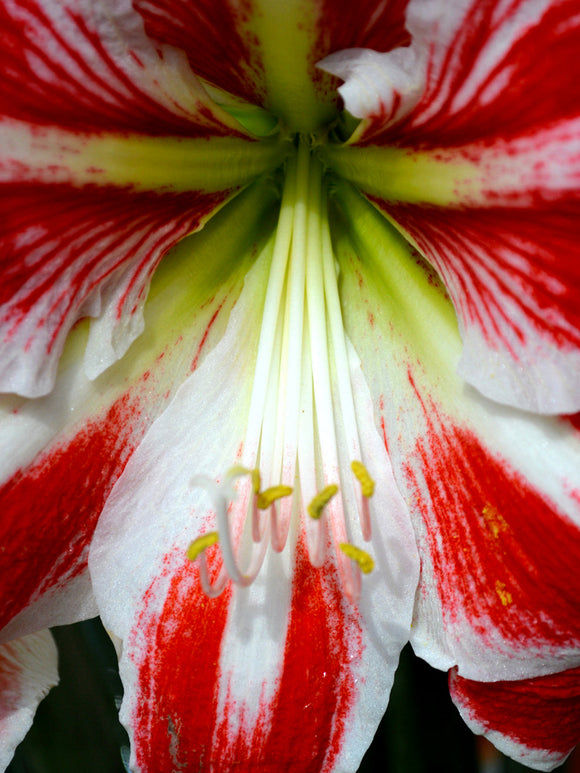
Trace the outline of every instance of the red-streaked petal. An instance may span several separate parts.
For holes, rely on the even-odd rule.
[[[403,475],[423,521],[418,537],[424,556],[422,587],[428,589],[416,611],[422,619],[415,638],[423,644],[429,631],[442,625],[449,648],[462,673],[485,673],[488,679],[505,672],[515,677],[529,673],[542,673],[576,664],[579,660],[580,628],[575,610],[580,598],[580,588],[574,567],[580,559],[580,513],[576,478],[558,469],[558,457],[567,454],[579,457],[578,438],[564,431],[556,442],[559,427],[521,428],[518,439],[509,436],[509,419],[489,412],[487,428],[477,422],[472,430],[443,415],[425,393],[417,390],[413,399],[426,410],[424,436],[404,451]],[[548,468],[559,484],[558,498],[549,497],[544,479]],[[436,590],[441,607],[441,619],[434,615],[425,597]],[[474,662],[476,646],[487,651],[478,664]],[[504,671],[496,666],[499,656],[508,656]],[[552,433],[550,451],[540,450]],[[517,449],[517,441],[530,447]],[[537,469],[541,457],[544,469]]]
[[[356,142],[437,148],[463,145],[482,140],[490,142],[530,134],[578,117],[578,81],[573,52],[577,45],[579,27],[575,0],[544,0],[536,3],[520,0],[501,3],[496,0],[453,0],[447,1],[411,0],[407,8],[407,24],[412,36],[416,67],[415,83],[422,84],[421,92],[404,117],[384,107],[394,101],[386,80],[376,92],[376,108],[354,113],[365,121],[355,134]],[[550,48],[550,61],[541,61],[537,56],[538,47]],[[385,58],[385,71],[392,65],[390,55]],[[361,51],[361,70],[364,75],[365,59]],[[369,67],[380,66],[370,57]],[[357,83],[351,85],[354,100]],[[346,96],[346,107],[350,110],[350,101]],[[404,95],[398,95],[400,105]]]
[[[189,68],[184,54],[152,42],[146,35],[142,20],[127,0],[109,3],[9,1],[0,9],[0,60],[4,74],[0,88],[0,185],[0,260],[3,280],[0,290],[0,389],[33,398],[50,392],[66,335],[79,317],[101,316],[91,335],[86,365],[93,378],[123,354],[142,329],[142,308],[151,276],[163,254],[180,238],[198,228],[236,189],[280,163],[280,156],[262,164],[262,151],[273,143],[255,143],[238,123],[213,102]]]
[[[246,592],[238,601],[238,610],[231,610],[230,594],[209,601],[200,589],[198,573],[182,559],[182,571],[174,573],[161,614],[145,609],[127,644],[128,655],[134,662],[121,671],[130,697],[124,709],[124,718],[134,729],[132,745],[136,770],[149,770],[153,753],[157,771],[169,773],[177,767],[216,766],[223,770],[232,767],[239,771],[297,769],[304,771],[355,770],[353,766],[336,768],[357,695],[357,672],[360,667],[362,635],[357,615],[345,610],[338,578],[311,567],[303,549],[299,549],[294,574],[291,606],[281,604],[279,589],[265,606],[262,593]],[[240,662],[239,651],[244,635],[253,639],[256,627],[262,632],[249,659]],[[259,659],[271,660],[273,649],[277,657],[273,676]],[[236,673],[223,672],[223,660],[234,660]],[[135,669],[140,686],[127,679]],[[154,585],[147,593],[151,599],[158,590]],[[236,702],[243,694],[246,700],[239,707]],[[262,616],[269,618],[269,625],[261,621]],[[288,581],[278,577],[279,585]]]
[[[489,398],[541,413],[570,413],[580,409],[580,309],[578,289],[580,285],[580,243],[578,237],[578,224],[580,217],[580,195],[562,193],[556,198],[537,199],[527,206],[509,208],[494,206],[472,210],[380,203],[380,207],[397,223],[438,270],[451,296],[458,316],[464,348],[457,372]]]
[[[573,53],[580,40],[580,26],[574,2],[470,2],[430,3],[414,0],[408,6],[408,25],[414,37],[411,48],[386,54],[382,73],[380,56],[364,51],[344,65],[346,106],[356,110],[355,97],[365,102],[357,113],[365,119],[350,141],[366,146],[337,159],[336,169],[358,184],[414,242],[443,276],[459,316],[465,348],[459,372],[485,395],[502,402],[538,412],[573,412],[580,407],[578,384],[580,327],[577,223],[580,216],[579,72]],[[550,49],[550,61],[540,62],[536,54],[539,46]],[[397,56],[409,59],[399,73]],[[374,81],[377,89],[365,91],[364,83]],[[373,174],[365,175],[372,161]]]
[[[523,681],[484,683],[463,679],[454,671],[450,673],[450,685],[451,695],[465,721],[475,733],[484,734],[501,750],[520,763],[541,771],[549,771],[561,764],[580,740],[580,669],[576,668],[556,674]]]
[[[45,186],[15,183],[5,186],[5,196],[0,204],[0,212],[4,225],[0,241],[3,277],[0,289],[0,333],[2,345],[1,390],[31,397],[47,394],[52,389],[61,353],[72,325],[82,316],[100,316],[106,320],[97,345],[89,354],[91,375],[95,376],[122,355],[142,329],[142,309],[151,276],[162,257],[175,242],[198,227],[206,215],[224,200],[224,194],[129,192],[119,188],[90,186],[78,189],[65,185]]]
[[[455,372],[462,347],[452,306],[435,273],[371,205],[344,184],[335,188],[344,225],[337,219],[335,234],[337,253],[343,266],[343,306],[348,332],[358,351],[375,400],[375,409],[398,480],[412,513],[423,565],[411,640],[417,652],[438,667],[446,669],[457,663],[461,675],[475,679],[524,678],[578,666],[580,637],[577,611],[580,600],[577,563],[580,559],[580,436],[570,422],[556,417],[538,417],[494,404],[466,386]]]
[[[252,0],[241,5],[230,0],[190,3],[185,0],[137,0],[135,7],[143,16],[148,34],[155,39],[185,51],[194,72],[226,92],[271,110],[289,125],[304,130],[316,128],[332,118],[332,106],[336,101],[330,78],[314,67],[316,62],[334,50],[354,46],[371,46],[383,51],[409,43],[409,36],[404,25],[404,13],[408,0],[391,0],[387,3],[365,0],[354,8],[351,3],[315,0],[272,3],[267,0]]]
[[[241,771],[294,769],[306,772],[355,771],[385,708],[401,641],[382,639],[380,645],[370,617],[368,621],[345,601],[337,574],[328,564],[321,570],[310,566],[304,546],[299,545],[294,560],[291,594],[286,569],[265,567],[264,586],[259,581],[247,591],[227,591],[217,599],[207,599],[200,588],[198,571],[181,556],[166,556],[163,574],[147,588],[140,613],[125,643],[121,669],[126,695],[121,718],[132,730],[133,769],[150,771],[153,754],[157,773],[169,773],[179,766],[231,768]],[[376,621],[394,632],[396,617]],[[161,608],[156,598],[164,598]]]
[[[146,36],[141,17],[133,10],[130,0],[116,0],[106,3],[94,3],[89,0],[40,1],[36,0],[6,0],[0,10],[0,61],[4,75],[0,87],[0,114],[39,125],[56,125],[77,131],[137,131],[145,134],[198,136],[231,134],[234,123],[207,96],[188,67],[185,57],[176,51],[153,44]]]
[[[70,335],[60,369],[56,388],[50,395],[33,400],[3,399],[0,426],[0,446],[3,450],[0,468],[2,518],[0,522],[2,550],[0,628],[17,615],[2,635],[15,637],[44,625],[67,623],[94,611],[86,578],[88,545],[106,497],[150,423],[174,395],[182,380],[201,363],[206,352],[219,340],[257,245],[270,222],[271,192],[266,184],[255,186],[235,199],[200,233],[182,241],[157,271],[145,310],[146,330],[123,359],[95,381],[87,379],[82,361],[88,333],[86,324],[79,325]]]
[[[150,770],[152,757],[159,773],[181,767],[253,770],[355,771],[385,708],[399,651],[409,634],[418,570],[414,536],[380,437],[373,424],[371,399],[354,356],[352,364],[362,442],[376,483],[376,512],[387,515],[373,526],[372,550],[377,568],[363,581],[363,595],[358,606],[346,600],[334,559],[329,555],[322,568],[311,567],[300,529],[305,528],[296,511],[287,547],[279,554],[269,551],[259,574],[249,589],[229,588],[217,600],[207,600],[201,590],[198,570],[185,556],[190,540],[214,526],[213,506],[194,481],[201,472],[215,478],[237,461],[245,441],[263,302],[264,273],[270,262],[266,252],[251,270],[224,336],[150,429],[110,495],[93,540],[90,557],[91,575],[105,625],[124,640],[121,670],[126,692],[121,716],[132,732],[133,767],[137,770]],[[244,499],[230,510],[235,530],[244,508]],[[220,553],[210,555],[211,570],[216,571]]]
[[[24,737],[32,722],[37,706],[51,688],[58,683],[57,660],[57,650],[51,635],[47,630],[14,641],[0,645],[0,769],[5,770],[13,756],[16,747]]]

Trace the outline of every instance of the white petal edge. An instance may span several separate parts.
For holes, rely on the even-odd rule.
[[[0,645],[0,770],[5,770],[12,758],[16,748],[26,734],[32,723],[38,705],[52,687],[58,683],[57,650],[51,635],[47,630]]]

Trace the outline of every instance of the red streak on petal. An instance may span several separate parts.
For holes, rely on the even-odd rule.
[[[260,714],[255,727],[246,727],[236,736],[227,726],[227,716],[218,716],[218,683],[221,677],[219,660],[230,600],[228,591],[216,600],[207,599],[200,590],[197,569],[190,565],[180,567],[169,582],[169,591],[161,613],[148,615],[146,608],[156,593],[157,585],[167,582],[162,573],[144,596],[145,608],[133,633],[134,640],[148,642],[137,654],[140,687],[133,719],[136,726],[134,748],[139,762],[149,773],[170,773],[175,770],[233,770],[246,773],[257,770],[270,773],[297,769],[314,773],[331,770],[341,747],[356,692],[352,669],[361,653],[361,634],[356,611],[346,610],[342,591],[335,573],[311,568],[303,546],[298,546],[291,611],[279,683],[274,700],[267,704],[261,701],[262,685],[255,686],[255,705],[260,705]]]
[[[491,349],[506,348],[516,360],[519,354],[514,345],[514,337],[524,345],[531,334],[537,335],[562,348],[580,346],[580,308],[577,289],[580,285],[580,242],[578,238],[578,220],[580,216],[580,199],[573,195],[564,195],[555,201],[537,200],[525,208],[450,209],[389,203],[369,196],[378,206],[388,212],[414,239],[420,249],[442,275],[458,313],[466,326],[476,325]],[[514,307],[521,315],[520,320],[514,315]]]
[[[63,6],[58,24],[43,10],[38,0],[18,0],[17,4],[0,4],[0,60],[3,76],[0,82],[0,113],[35,124],[44,125],[51,124],[79,131],[136,131],[151,135],[206,136],[212,134],[230,134],[228,130],[210,115],[187,114],[191,106],[172,109],[157,100],[135,81],[143,67],[135,73],[121,55],[118,60],[111,57],[103,43],[102,34],[88,12],[84,17]],[[140,60],[127,43],[125,56],[132,63]]]
[[[50,331],[48,352],[78,317],[84,301],[103,283],[130,262],[132,266],[131,276],[116,308],[117,317],[134,312],[136,302],[145,290],[151,275],[166,251],[182,237],[196,229],[203,218],[228,196],[225,192],[206,194],[197,192],[171,193],[139,192],[111,187],[87,186],[77,189],[67,185],[46,186],[21,183],[8,185],[0,210],[4,230],[0,238],[0,265],[3,269],[0,287],[0,322],[4,327],[5,342],[14,336],[20,327],[30,328],[30,336]],[[29,316],[37,306],[33,323]]]
[[[0,628],[39,594],[55,588],[86,570],[88,547],[105,500],[139,440],[139,402],[134,398],[124,396],[111,406],[104,416],[87,424],[70,441],[60,443],[42,454],[29,468],[19,471],[0,488],[0,597],[1,601]]]
[[[494,2],[474,2],[444,51],[429,62],[427,87],[421,100],[411,113],[397,124],[379,133],[384,122],[378,116],[365,137],[381,144],[397,144],[427,147],[456,146],[483,139],[488,142],[534,132],[558,121],[567,120],[578,115],[580,95],[580,72],[576,54],[580,40],[580,27],[576,0],[561,0],[549,4],[542,17],[527,26],[520,20],[516,39],[503,50],[498,41],[503,34],[510,34],[510,25],[517,14],[528,4],[526,0],[511,0],[501,5]],[[550,50],[550,57],[537,56],[541,50]],[[471,95],[464,99],[463,88]],[[483,64],[486,60],[492,61],[491,67]],[[534,14],[532,9],[526,16],[530,18]],[[477,72],[483,66],[483,76]]]
[[[262,75],[258,52],[258,43],[245,28],[253,11],[251,0],[244,0],[235,3],[224,0],[198,0],[194,3],[184,0],[134,0],[134,7],[142,15],[148,35],[159,42],[184,50],[188,57],[193,71],[199,76],[229,93],[243,98],[258,105],[263,101]]]
[[[200,357],[212,328],[220,313],[225,302],[225,298],[219,305],[215,311],[207,324],[195,354],[191,367],[191,372],[195,371],[198,365]]]
[[[543,749],[566,754],[580,741],[580,667],[551,675],[519,681],[506,681],[483,683],[462,678],[455,672],[450,672],[450,688],[453,700],[463,707],[488,730],[495,730],[531,749]]]
[[[578,432],[580,432],[580,412],[575,414],[570,414],[562,417],[564,421],[568,423]]]
[[[132,719],[134,729],[133,750],[141,770],[151,773],[172,773],[177,770],[210,770],[213,732],[217,719],[217,689],[220,673],[219,661],[221,642],[226,624],[231,592],[228,587],[218,599],[210,599],[202,592],[197,567],[184,560],[169,581],[169,588],[161,612],[151,612],[149,608],[161,586],[167,581],[166,569],[153,582],[143,597],[143,607],[129,645],[137,648],[130,656],[137,662],[139,687]],[[144,651],[138,644],[143,641],[147,642]],[[171,564],[171,556],[166,563],[166,567]]]
[[[385,3],[381,0],[363,0],[355,4],[348,0],[322,0],[318,3],[321,7],[319,25],[319,48],[323,56],[344,49],[356,47],[369,48],[381,52],[385,52],[410,43],[411,38],[405,26],[406,10],[409,0],[389,0]]]
[[[327,569],[312,568],[303,545],[299,544],[297,549],[291,608],[281,676],[276,696],[270,704],[261,703],[261,712],[253,732],[231,739],[223,725],[217,736],[217,758],[229,769],[250,773],[256,769],[270,773],[293,770],[316,773],[333,770],[356,696],[356,687],[352,668],[360,657],[362,647],[360,624],[355,610],[346,608],[343,591],[335,574]]]
[[[522,648],[534,644],[568,648],[580,645],[580,619],[578,615],[580,580],[577,569],[580,561],[580,529],[504,460],[491,454],[476,435],[437,415],[437,407],[431,404],[428,408],[428,430],[417,443],[413,455],[405,465],[405,473],[415,493],[415,500],[427,527],[427,544],[445,617],[451,624],[466,618],[484,641],[497,630],[509,642]]]

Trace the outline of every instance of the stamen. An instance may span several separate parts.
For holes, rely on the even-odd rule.
[[[365,574],[370,573],[374,568],[374,561],[370,555],[365,551],[349,543],[341,543],[339,546],[343,553],[349,558],[356,562],[360,569]]]
[[[195,561],[200,554],[210,546],[218,542],[219,540],[219,536],[218,532],[209,532],[201,535],[191,542],[186,552],[187,557],[191,562]]]
[[[360,483],[362,495],[367,498],[370,498],[374,492],[375,483],[364,464],[360,461],[354,460],[351,464],[351,470]]]
[[[281,485],[273,486],[259,493],[257,497],[257,507],[262,510],[264,510],[271,506],[274,502],[284,497],[291,495],[293,491],[292,487],[280,484]]]
[[[307,510],[312,519],[318,520],[321,516],[324,508],[333,497],[337,494],[339,490],[337,484],[330,484],[320,491],[312,500],[308,506]]]
[[[232,479],[246,475],[251,475],[252,489],[254,494],[258,494],[261,486],[261,478],[259,470],[257,468],[251,469],[245,467],[241,465],[234,465],[227,471],[226,477]]]
[[[364,465],[351,382],[353,354],[345,335],[338,286],[338,271],[331,241],[323,166],[305,137],[299,137],[296,150],[288,159],[279,217],[269,268],[247,425],[240,465],[233,467],[220,485],[197,478],[191,483],[208,489],[215,505],[217,530],[203,535],[191,543],[186,554],[192,559],[199,558],[201,583],[207,595],[217,595],[230,580],[243,587],[251,583],[261,567],[268,544],[276,553],[285,549],[292,519],[300,512],[310,561],[317,568],[326,563],[329,542],[334,546],[334,559],[346,596],[355,602],[361,591],[361,573],[372,571],[373,559],[352,543],[371,538],[369,502],[376,484]],[[205,548],[219,541],[223,563],[212,586],[209,577]],[[251,479],[235,487],[244,494],[237,503],[231,481],[244,475]],[[249,566],[245,574],[239,566],[239,556],[250,556]]]

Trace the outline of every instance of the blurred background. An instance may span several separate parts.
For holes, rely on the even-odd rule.
[[[61,684],[53,689],[38,709],[34,724],[26,738],[18,748],[7,773],[126,773],[129,756],[128,737],[116,718],[123,690],[117,671],[115,650],[98,619],[52,630],[59,648]],[[387,712],[359,769],[359,773],[521,773],[532,770],[504,757],[482,738],[475,737],[464,724],[449,697],[446,674],[435,670],[414,656],[408,645],[402,654]],[[557,773],[580,773],[580,755],[577,751]]]

